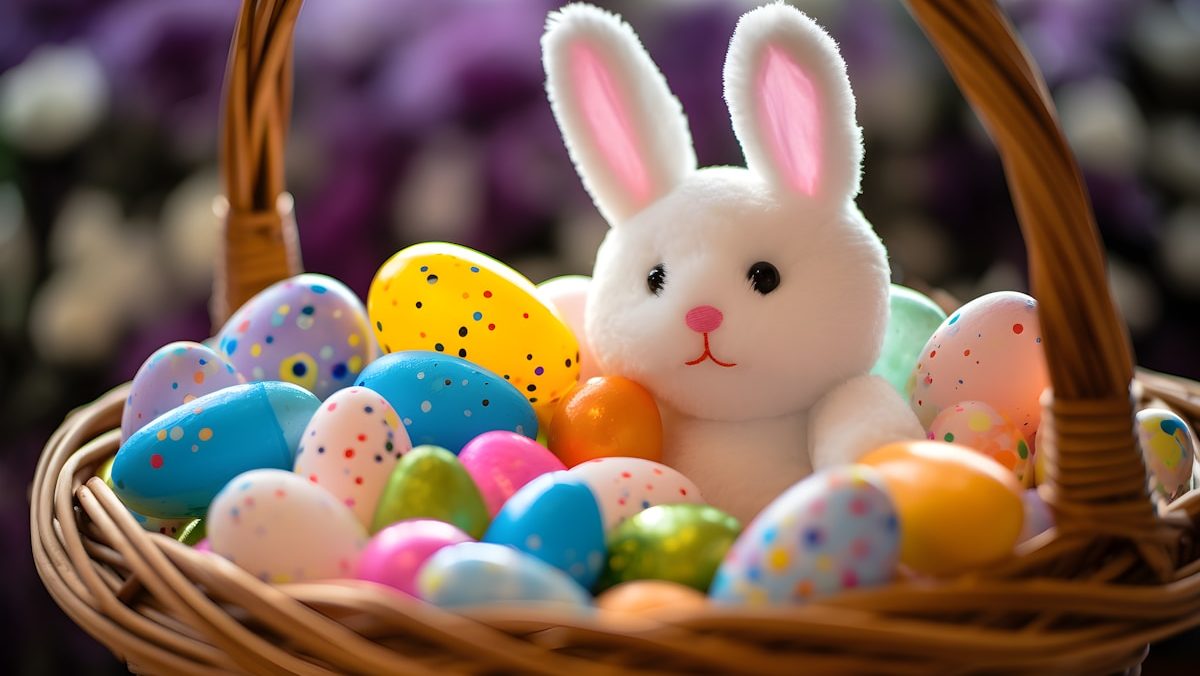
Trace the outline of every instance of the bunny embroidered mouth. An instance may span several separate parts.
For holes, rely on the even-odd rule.
[[[710,360],[720,367],[730,368],[738,365],[735,363],[730,363],[722,362],[714,356],[710,348],[709,335],[706,331],[703,335],[704,345],[704,350],[701,356],[695,359],[685,362],[685,365],[692,366],[700,364],[706,360]]]

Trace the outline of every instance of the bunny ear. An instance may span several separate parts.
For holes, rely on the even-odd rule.
[[[855,120],[855,103],[843,60],[834,41],[820,26],[800,11],[781,3],[754,9],[740,18],[731,41],[724,72],[725,95],[736,135],[742,147],[749,168],[782,189],[836,206],[858,194],[862,153],[861,131]]]
[[[617,16],[587,4],[573,4],[549,15],[542,45],[549,99],[570,155],[583,182],[603,216],[615,226],[667,193],[697,166],[687,123],[680,105],[632,29]]]

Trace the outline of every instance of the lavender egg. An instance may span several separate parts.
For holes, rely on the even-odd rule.
[[[188,341],[168,343],[151,354],[134,376],[122,415],[121,442],[125,441],[135,432],[162,414],[202,396],[230,386],[241,384],[244,380],[231,363],[205,345]]]
[[[236,369],[252,382],[276,380],[292,383],[307,389],[322,399],[354,382],[357,375],[378,353],[363,304],[350,289],[336,279],[323,275],[306,273],[278,282],[251,298],[229,319],[218,335],[218,351],[228,359]]]

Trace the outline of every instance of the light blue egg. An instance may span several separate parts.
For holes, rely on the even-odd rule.
[[[899,526],[894,506],[879,472],[868,466],[848,465],[819,472],[792,486],[764,509],[736,541],[719,568],[709,592],[717,603],[758,606],[799,604],[838,592],[886,583],[894,576],[899,554]]]
[[[885,378],[899,393],[906,397],[911,393],[910,378],[920,354],[928,340],[946,318],[946,314],[934,301],[917,291],[900,285],[892,284],[890,288],[889,306],[890,314],[880,354],[870,373]]]
[[[111,478],[115,493],[131,509],[144,515],[165,518],[199,517],[204,515],[212,499],[230,479],[246,471],[262,468],[291,469],[302,432],[321,402],[304,388],[281,382],[265,382],[234,386],[204,396],[171,410],[134,433],[120,448],[113,462]]]
[[[591,598],[587,591],[561,571],[536,558],[505,546],[486,543],[467,542],[441,548],[425,563],[418,576],[418,588],[423,599],[438,606],[450,608],[497,604],[549,604],[583,609],[590,606]]]
[[[523,487],[508,500],[494,518],[482,541],[510,546],[525,552],[565,572],[585,588],[592,589],[607,559],[602,516],[594,495],[586,482],[563,470],[539,476]]]
[[[379,393],[389,402],[401,418],[413,446],[432,445],[447,449],[456,454],[472,439],[485,432],[496,430],[512,431],[534,439],[537,434],[537,419],[529,402],[514,386],[487,370],[464,359],[435,352],[421,351],[402,351],[383,356],[365,368],[355,383]]]

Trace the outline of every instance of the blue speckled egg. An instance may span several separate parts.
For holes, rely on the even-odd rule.
[[[418,575],[418,588],[423,599],[438,606],[451,608],[496,604],[546,604],[582,608],[590,606],[591,596],[566,574],[536,558],[508,547],[486,543],[466,542],[439,549],[425,564]]]
[[[507,545],[523,551],[567,573],[584,588],[592,588],[602,570],[606,559],[605,537],[600,509],[591,490],[583,480],[565,471],[557,471],[538,477],[523,487],[508,500],[494,518],[484,537],[483,542]]]
[[[870,467],[851,465],[833,468],[811,476],[791,487],[765,508],[737,540],[722,563],[710,589],[710,596],[719,603],[757,606],[796,604],[849,589],[883,584],[893,577],[899,554],[899,530],[896,513],[882,478]]]
[[[289,383],[267,382],[239,385],[218,391],[171,410],[136,432],[121,446],[114,460],[111,475],[115,493],[131,509],[146,516],[167,517],[199,517],[204,515],[212,499],[230,479],[245,471],[261,468],[291,469],[302,432],[321,402],[309,392]]]
[[[402,351],[383,356],[363,370],[355,384],[377,392],[387,399],[400,417],[414,446],[432,445],[447,449],[456,454],[476,436],[492,430],[512,431],[534,439],[538,430],[537,420],[531,405],[517,389],[498,376],[464,359],[435,352],[419,351]]]
[[[169,410],[220,389],[245,382],[234,366],[207,346],[189,341],[181,341],[168,344],[155,351],[142,365],[134,376],[122,415],[121,440],[124,441],[140,428]]]
[[[363,305],[350,289],[335,279],[324,275],[305,273],[274,284],[253,297],[236,311],[217,335],[218,351],[225,356],[243,376],[252,381],[280,380],[301,386],[323,399],[335,391],[350,386],[357,374],[379,353]]]

